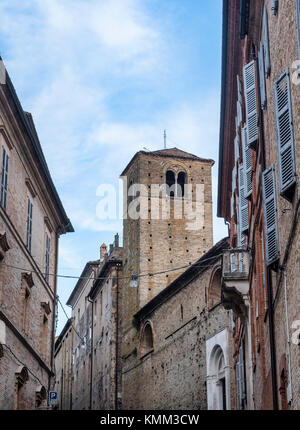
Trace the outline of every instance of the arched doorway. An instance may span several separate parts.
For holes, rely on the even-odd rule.
[[[209,376],[207,388],[208,390],[208,405],[209,409],[216,410],[227,410],[227,393],[225,367],[225,359],[224,354],[222,348],[217,344],[212,351],[209,362]]]

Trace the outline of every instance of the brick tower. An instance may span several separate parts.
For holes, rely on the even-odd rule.
[[[124,197],[129,211],[135,197],[128,195],[137,184],[141,184],[139,210],[143,210],[143,215],[137,220],[128,215],[123,224],[124,263],[123,304],[122,320],[123,336],[123,355],[129,355],[137,346],[136,332],[132,323],[134,315],[137,311],[158,294],[185,270],[184,268],[152,276],[147,275],[161,272],[191,264],[213,246],[211,169],[214,163],[212,159],[204,159],[175,148],[149,152],[140,151],[136,153],[123,172],[121,176],[124,182],[124,190],[128,190]],[[133,288],[129,286],[131,274],[145,275],[138,278],[138,288]],[[172,186],[169,190],[157,191],[157,188],[165,184]],[[165,209],[163,217],[161,209],[170,207],[170,211]],[[195,220],[191,219],[193,213],[197,213]]]

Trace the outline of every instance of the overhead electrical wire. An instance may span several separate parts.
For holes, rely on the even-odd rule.
[[[178,267],[166,269],[158,272],[151,273],[149,272],[136,275],[138,278],[147,277],[151,277],[183,269],[193,267],[199,267],[197,266],[205,267],[211,267],[214,265],[207,265],[203,266],[202,263],[210,260],[216,259],[222,255],[221,253],[211,257],[202,260],[197,263],[195,263]],[[77,276],[69,275],[51,274],[47,275],[58,278],[77,279],[77,280],[84,279],[90,280],[92,278],[89,276]],[[22,268],[18,266],[10,265],[6,263],[2,262],[1,264],[7,267],[26,272],[40,274],[45,275],[38,271],[26,268]],[[102,280],[113,280],[117,277],[98,277],[95,279]],[[131,279],[133,276],[124,276],[119,278],[119,280],[124,279]]]

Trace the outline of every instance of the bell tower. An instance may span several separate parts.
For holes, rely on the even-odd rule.
[[[123,342],[122,355],[130,354],[136,346],[135,330],[132,324],[134,314],[156,296],[184,271],[186,267],[192,264],[213,246],[212,212],[212,194],[211,171],[214,161],[210,159],[204,159],[175,148],[151,152],[139,151],[131,160],[121,175],[123,180],[125,205],[123,227],[124,265],[122,320]],[[130,279],[134,273],[139,276],[137,288],[130,287]]]

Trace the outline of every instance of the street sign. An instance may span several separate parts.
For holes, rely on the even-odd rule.
[[[57,404],[58,398],[58,393],[54,391],[50,391],[49,394],[49,403],[51,406],[55,406]]]

